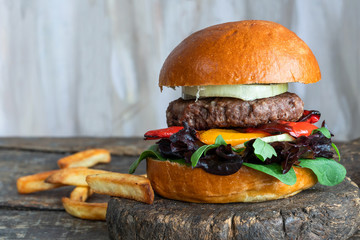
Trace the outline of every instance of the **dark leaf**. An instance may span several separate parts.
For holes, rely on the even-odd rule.
[[[189,164],[191,156],[198,148],[196,132],[192,127],[191,129],[185,121],[183,124],[184,128],[171,136],[169,139],[164,138],[157,142],[159,146],[159,150],[162,156],[169,159],[176,158],[184,158]]]
[[[231,144],[227,145],[221,145],[208,151],[206,155],[201,157],[197,163],[196,168],[201,168],[210,173],[218,175],[229,175],[237,172],[241,168],[243,161],[241,156],[232,150]]]

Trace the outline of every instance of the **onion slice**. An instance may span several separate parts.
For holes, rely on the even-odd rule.
[[[197,99],[205,97],[229,97],[238,98],[247,101],[264,98],[271,97],[287,92],[288,88],[287,82],[282,84],[252,84],[226,85],[219,85],[197,86],[182,86],[182,93],[183,99]]]

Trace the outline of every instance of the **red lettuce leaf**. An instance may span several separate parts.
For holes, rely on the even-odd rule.
[[[281,164],[283,170],[283,174],[287,173],[291,168],[295,164],[299,164],[299,158],[314,159],[317,157],[332,158],[334,153],[331,150],[331,139],[326,137],[320,132],[317,132],[307,137],[305,136],[300,137],[293,141],[289,142],[273,142],[269,144],[276,150],[277,156],[274,156],[265,160],[264,164],[268,164],[277,163]],[[244,163],[245,162],[253,163],[258,164],[263,163],[255,156],[254,151],[253,144],[255,140],[251,140],[245,144],[246,148],[243,154]]]

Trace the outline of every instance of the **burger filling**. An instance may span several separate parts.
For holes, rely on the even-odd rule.
[[[293,167],[303,167],[310,168],[317,175],[319,183],[330,186],[340,183],[345,177],[346,171],[343,166],[332,159],[333,155],[332,147],[334,147],[339,156],[337,148],[331,141],[331,134],[324,125],[308,136],[301,136],[292,141],[276,141],[269,143],[264,142],[259,138],[250,140],[245,143],[243,148],[234,148],[231,144],[227,144],[220,134],[213,145],[203,145],[199,138],[196,130],[189,127],[187,123],[184,123],[184,127],[179,131],[168,138],[161,138],[157,143],[141,154],[140,158],[131,165],[129,172],[133,174],[137,167],[142,160],[151,157],[163,161],[171,161],[190,166],[194,168],[201,168],[209,173],[219,175],[228,175],[233,174],[239,170],[242,166],[246,166],[270,175],[289,185],[296,184],[296,176]]]
[[[333,159],[334,151],[340,156],[338,151],[331,139],[332,135],[323,121],[321,129],[314,125],[320,118],[320,113],[316,111],[308,111],[303,109],[303,102],[295,93],[283,92],[274,96],[245,101],[237,97],[222,96],[213,97],[211,87],[202,93],[189,87],[185,87],[185,95],[196,97],[192,100],[178,99],[170,103],[166,112],[168,128],[150,131],[145,134],[145,139],[160,139],[144,153],[131,166],[129,172],[133,173],[141,161],[149,157],[164,161],[171,161],[186,165],[193,168],[200,168],[211,174],[222,175],[228,175],[236,173],[241,167],[245,166],[267,174],[276,178],[285,184],[292,185],[296,183],[296,175],[293,167],[303,167],[311,169],[317,177],[320,184],[331,186],[338,184],[345,178],[346,172],[345,168]],[[274,91],[281,90],[281,84],[277,84]],[[231,91],[226,86],[224,92]]]

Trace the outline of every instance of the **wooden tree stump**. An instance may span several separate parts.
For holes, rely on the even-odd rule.
[[[258,203],[208,204],[199,204],[170,200],[157,196],[153,204],[149,205],[131,200],[116,198],[110,200],[107,213],[107,221],[110,239],[248,239],[346,239],[352,236],[360,223],[360,200],[359,189],[348,177],[343,183],[333,187],[326,187],[318,184],[312,188],[287,199]]]

